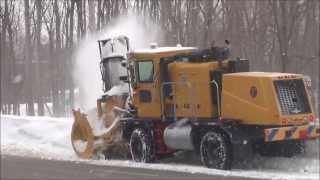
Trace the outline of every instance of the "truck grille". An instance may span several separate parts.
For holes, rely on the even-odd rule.
[[[294,80],[280,80],[274,81],[274,83],[282,113],[284,115],[289,115],[298,114],[311,113],[311,111],[309,103],[308,98],[303,81],[304,80],[298,79]]]

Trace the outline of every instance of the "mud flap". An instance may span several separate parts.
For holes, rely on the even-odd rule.
[[[251,159],[253,155],[253,151],[252,147],[253,147],[251,138],[251,134],[249,135],[243,128],[232,126],[223,126],[223,128],[222,128],[228,135],[230,139],[233,151],[233,159],[235,162],[240,161]]]

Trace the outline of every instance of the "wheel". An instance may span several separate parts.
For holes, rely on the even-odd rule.
[[[138,128],[134,130],[131,136],[130,143],[130,148],[132,159],[137,162],[146,162],[144,163],[152,162],[154,158],[154,152],[152,138],[151,134],[146,132],[145,130],[141,128]]]
[[[201,141],[200,148],[200,152],[201,160],[204,165],[209,168],[220,169],[225,169],[223,170],[231,169],[232,159],[232,149],[231,145],[226,137],[220,133],[210,131],[206,133],[203,137]]]

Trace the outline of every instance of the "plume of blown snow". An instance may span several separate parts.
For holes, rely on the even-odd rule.
[[[131,49],[144,48],[148,47],[150,43],[155,42],[161,43],[160,41],[162,36],[160,28],[154,23],[146,17],[140,17],[132,13],[129,13],[126,15],[118,18],[113,22],[108,25],[102,30],[99,32],[90,34],[80,42],[79,46],[76,52],[75,59],[75,63],[73,71],[73,75],[76,86],[79,87],[79,92],[77,106],[86,111],[96,106],[96,99],[103,93],[102,88],[102,83],[100,71],[100,58],[97,40],[123,35],[129,37]]]

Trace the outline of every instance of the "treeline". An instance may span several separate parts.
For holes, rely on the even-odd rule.
[[[319,45],[320,37],[319,33],[320,25],[319,20],[320,4],[318,0],[227,0],[46,0],[0,0],[1,33],[0,37],[1,73],[1,113],[8,114],[20,114],[23,105],[28,115],[42,115],[46,112],[54,116],[64,116],[70,113],[70,109],[74,106],[75,88],[71,70],[74,63],[73,55],[79,41],[89,33],[98,31],[107,26],[116,18],[132,12],[143,17],[149,18],[161,28],[165,35],[162,44],[169,45],[175,45],[179,43],[185,46],[197,46],[201,48],[207,47],[214,40],[221,43],[225,39],[231,40],[233,57],[240,57],[250,59],[252,71],[274,71],[302,73],[311,76],[314,91],[319,85],[320,54]]]

